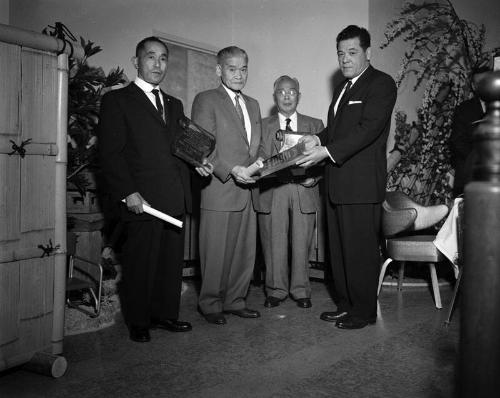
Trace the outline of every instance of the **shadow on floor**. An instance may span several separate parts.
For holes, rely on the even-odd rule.
[[[0,373],[0,398],[47,397],[209,397],[448,397],[454,396],[454,368],[457,355],[459,318],[457,313],[449,327],[442,326],[452,289],[448,286],[441,287],[444,309],[438,312],[427,288],[408,288],[401,292],[392,287],[384,287],[379,298],[379,315],[376,325],[353,331],[341,330],[319,319],[320,312],[335,309],[324,283],[313,281],[313,308],[299,309],[292,300],[287,300],[278,307],[269,309],[263,307],[264,295],[261,287],[250,287],[248,306],[261,312],[260,319],[243,319],[228,315],[228,324],[223,326],[209,325],[196,311],[196,290],[194,281],[187,281],[187,289],[182,297],[181,319],[192,322],[194,331],[187,333],[171,333],[159,330],[152,331],[152,342],[145,344],[131,342],[120,315],[113,326],[99,331],[65,337],[65,355],[68,362],[68,372],[58,380],[16,369]]]

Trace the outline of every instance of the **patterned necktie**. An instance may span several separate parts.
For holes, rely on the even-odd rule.
[[[163,120],[165,121],[164,112],[164,111],[160,98],[158,89],[153,89],[151,92],[154,94],[156,103],[156,107],[158,112]]]
[[[236,94],[235,99],[235,108],[239,118],[240,118],[241,121],[244,128],[245,130],[245,122],[243,113],[239,100],[240,95],[238,94]]]
[[[288,117],[286,120],[285,118],[286,124],[285,130],[288,131],[293,131],[290,125],[291,121],[290,117],[289,119]]]

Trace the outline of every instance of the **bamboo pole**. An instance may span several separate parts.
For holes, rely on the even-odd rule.
[[[71,56],[71,52],[73,48],[72,58],[80,59],[83,58],[84,54],[83,48],[77,43],[72,43],[72,46],[65,44],[63,40],[58,39],[54,37],[4,24],[0,24],[0,41],[12,44],[19,45],[35,49],[58,53],[62,52]]]
[[[55,206],[55,242],[60,245],[55,254],[54,264],[55,268],[54,273],[54,299],[53,318],[52,341],[52,354],[60,354],[63,350],[64,324],[65,298],[66,290],[66,263],[67,245],[66,238],[67,234],[66,215],[66,177],[67,155],[67,131],[68,109],[68,54],[62,54],[58,56],[57,111],[57,127],[56,140],[58,149],[58,153],[56,157]]]

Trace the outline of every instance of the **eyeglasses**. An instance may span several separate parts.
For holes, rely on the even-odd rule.
[[[296,97],[299,93],[296,89],[292,89],[288,90],[280,89],[281,90],[276,90],[275,93],[277,95],[284,97],[287,95],[288,95],[291,97]]]

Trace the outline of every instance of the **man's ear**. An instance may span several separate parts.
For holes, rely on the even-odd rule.
[[[216,73],[218,77],[221,77],[222,75],[222,68],[220,64],[217,64],[216,67]]]
[[[135,69],[138,69],[138,58],[135,56],[134,55],[131,59],[132,64],[134,65]]]
[[[366,50],[366,56],[368,61],[370,61],[371,55],[371,47],[368,47]]]

